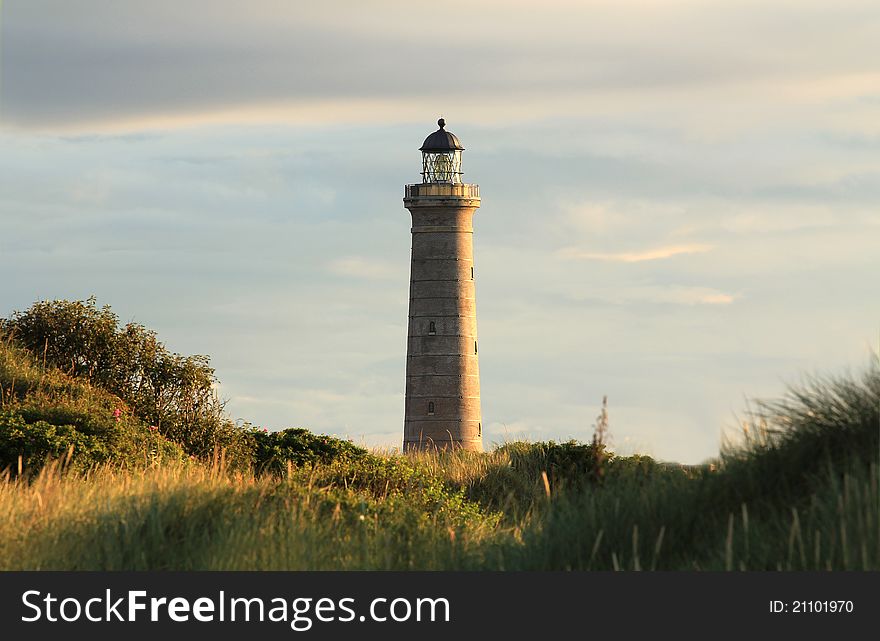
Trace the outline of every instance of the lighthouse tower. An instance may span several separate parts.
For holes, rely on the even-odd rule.
[[[437,122],[440,128],[426,138],[422,147],[422,183],[406,185],[404,203],[412,217],[412,243],[406,375],[406,393],[403,450],[408,451],[431,449],[453,449],[482,450],[482,438],[473,252],[473,214],[480,205],[479,185],[461,183],[461,156],[463,147],[455,135],[445,130],[443,118]]]

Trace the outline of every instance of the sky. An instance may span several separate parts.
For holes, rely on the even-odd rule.
[[[717,455],[721,443],[735,438],[755,399],[775,398],[813,375],[859,374],[877,350],[880,329],[880,4],[873,0],[745,0],[484,1],[457,2],[222,0],[6,0],[0,4],[0,317],[44,299],[97,297],[122,319],[150,327],[177,353],[210,355],[230,415],[270,429],[301,426],[375,447],[399,447],[402,438],[410,234],[402,186],[420,181],[420,145],[442,115],[464,145],[464,180],[481,186],[482,204],[475,217],[475,253],[484,439],[487,446],[514,440],[589,440],[604,396],[608,397],[610,443],[615,451],[692,464]]]

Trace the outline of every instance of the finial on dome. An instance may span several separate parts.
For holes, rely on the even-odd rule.
[[[429,135],[420,148],[420,151],[429,153],[459,151],[464,149],[457,137],[452,133],[444,129],[446,122],[442,117],[437,121],[440,128]]]

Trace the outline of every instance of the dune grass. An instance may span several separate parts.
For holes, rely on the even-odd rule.
[[[681,570],[880,570],[880,478],[878,456],[880,421],[880,377],[875,367],[862,379],[819,383],[755,414],[761,436],[725,454],[712,466],[666,466],[644,458],[611,458],[601,483],[562,463],[586,446],[547,444],[512,444],[487,454],[460,453],[407,456],[370,456],[360,460],[288,468],[284,475],[257,474],[186,462],[123,470],[108,465],[87,471],[65,470],[56,462],[33,477],[9,478],[0,485],[0,566],[4,569],[404,569],[527,570],[562,569]]]
[[[413,488],[381,494],[327,483],[320,473],[279,478],[176,464],[137,471],[110,469],[66,473],[50,465],[33,480],[19,479],[0,484],[0,568],[5,569],[143,570],[152,569],[492,569],[521,570],[556,569],[750,569],[880,569],[880,498],[877,465],[828,474],[803,501],[775,510],[751,511],[745,501],[737,512],[693,513],[704,481],[693,479],[623,479],[612,488],[547,498],[518,523],[510,524],[476,504],[466,505]]]
[[[0,351],[0,440],[8,469],[0,481],[0,569],[147,570],[293,570],[297,569],[406,570],[878,570],[880,563],[880,368],[875,362],[862,377],[812,381],[777,401],[759,404],[749,418],[745,443],[725,449],[717,460],[698,467],[659,463],[647,457],[615,457],[589,443],[511,443],[484,454],[465,452],[401,455],[352,452],[281,465],[277,457],[257,469],[227,465],[219,452],[212,460],[185,457],[176,445],[125,413],[113,415],[123,404],[113,395],[41,365],[35,357],[7,344]],[[24,460],[20,474],[12,450],[23,445],[52,461]],[[87,457],[72,456],[61,443],[87,449]],[[314,447],[326,448],[327,438],[314,437]]]

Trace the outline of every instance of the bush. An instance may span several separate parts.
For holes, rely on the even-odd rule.
[[[329,463],[336,460],[347,461],[361,458],[368,454],[365,450],[348,441],[322,435],[316,435],[303,428],[292,428],[275,432],[268,432],[250,428],[250,433],[254,442],[254,464],[256,469],[277,472],[285,470],[288,461],[297,466],[310,465],[318,463]]]
[[[552,486],[577,486],[587,482],[600,482],[607,467],[614,458],[605,450],[604,445],[586,444],[571,440],[563,443],[557,443],[553,441],[534,443],[518,442],[503,446],[499,450],[508,454],[511,465],[517,472],[526,473],[537,478],[545,471]]]
[[[105,462],[109,456],[108,448],[100,437],[80,432],[72,425],[54,425],[42,420],[29,423],[20,413],[8,410],[0,412],[0,468],[12,467],[17,468],[19,455],[24,465],[29,466],[33,461],[38,467],[48,458],[61,458],[67,456],[72,446],[77,455],[77,460],[87,465]]]
[[[117,318],[107,306],[98,310],[94,297],[84,301],[43,301],[35,303],[26,313],[17,312],[4,323],[4,328],[22,345],[50,365],[57,367],[69,375],[87,379],[108,388],[112,382],[121,378],[118,369],[126,368],[120,357],[117,333]]]
[[[189,454],[208,459],[219,449],[225,450],[227,462],[237,466],[250,464],[254,441],[223,414],[224,405],[213,390],[217,382],[209,357],[201,355],[185,356],[170,352],[152,331],[134,322],[120,327],[118,318],[107,305],[98,309],[95,298],[84,301],[53,300],[36,302],[26,312],[17,312],[3,324],[4,330],[39,360],[73,377],[83,379],[116,395],[130,408],[133,415],[182,447]]]
[[[129,467],[157,462],[181,461],[186,457],[179,446],[139,423],[123,420],[115,424],[113,429],[83,431],[78,425],[64,422],[64,412],[41,414],[32,409],[25,410],[0,410],[0,470],[9,469],[17,474],[20,456],[23,471],[31,473],[39,471],[49,459],[61,460],[79,469],[86,469],[102,463],[113,463],[122,467]]]

